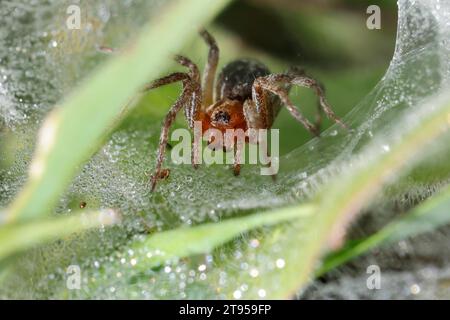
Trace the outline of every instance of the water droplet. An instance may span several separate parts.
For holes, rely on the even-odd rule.
[[[284,268],[285,266],[285,262],[284,260],[280,258],[281,259],[277,259],[276,262],[276,267],[280,269]]]
[[[240,266],[242,270],[247,270],[249,266],[248,263],[244,262],[240,264]]]
[[[421,289],[419,285],[417,284],[413,284],[410,288],[410,292],[414,295],[416,295],[420,293]]]
[[[250,242],[250,247],[255,248],[259,247],[260,243],[258,239],[251,239]]]
[[[256,268],[252,268],[250,271],[250,276],[254,278],[258,277],[259,273],[259,272]]]

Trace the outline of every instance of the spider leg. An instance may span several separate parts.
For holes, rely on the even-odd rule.
[[[247,126],[250,129],[267,129],[271,127],[273,117],[269,117],[269,114],[266,112],[258,112],[256,106],[255,102],[251,99],[247,99],[244,103],[243,108],[244,116],[246,120]],[[266,139],[259,139],[258,131],[249,131],[249,143],[257,143],[260,149],[267,151],[267,154],[263,153],[259,153],[261,160],[265,163],[270,167],[271,165],[271,158],[270,151],[268,148]],[[261,102],[265,105],[267,98],[263,97]],[[271,175],[273,179],[276,179],[276,174],[275,172]],[[261,93],[265,96],[265,92]],[[263,110],[267,110],[264,107]]]
[[[191,99],[186,104],[185,111],[185,115],[188,121],[189,127],[194,130],[194,122],[200,120],[200,113],[202,105],[202,90],[200,82],[200,73],[197,65],[188,58],[180,55],[176,55],[175,60],[182,65],[189,68],[190,83],[192,88]],[[199,158],[199,147],[198,142],[202,140],[195,136],[198,133],[194,132],[194,138],[192,142],[192,146],[191,157],[192,166],[196,169],[198,168]]]
[[[199,118],[201,109],[202,101],[202,90],[200,82],[200,73],[197,65],[188,58],[180,55],[175,55],[175,61],[189,69],[189,75],[191,82],[193,91],[192,94],[192,100],[186,106],[185,111],[185,115],[188,121],[189,126],[192,130],[194,127],[194,121],[197,121]]]
[[[322,86],[314,79],[310,77],[304,76],[299,77],[295,77],[291,82],[292,84],[302,86],[309,88],[312,88],[315,92],[319,99],[319,103],[326,116],[338,124],[345,129],[349,129],[347,125],[335,114],[325,97],[325,92]]]
[[[176,72],[164,77],[154,80],[143,87],[142,92],[145,92],[159,87],[165,85],[173,83],[180,81],[188,81],[192,82],[190,76],[186,73]],[[194,93],[192,97],[193,98],[190,104],[186,106],[185,111],[185,115],[188,121],[189,126],[192,130],[194,123],[193,123],[198,117],[198,110],[200,109],[201,101],[199,98],[201,91],[197,83],[192,83]]]
[[[289,81],[282,81],[285,76],[289,80],[289,75],[281,74],[283,75],[271,75],[257,78],[253,83],[252,92],[253,99],[255,103],[257,113],[267,114],[271,111],[268,108],[267,102],[268,96],[264,91],[270,92],[278,96],[294,118],[298,121],[309,131],[313,134],[318,136],[319,133],[316,127],[305,117],[302,114],[289,99],[287,90],[278,84],[281,82],[289,83]],[[271,126],[273,118],[270,122],[266,123],[266,128]]]
[[[237,145],[234,151],[234,159],[233,168],[233,172],[235,176],[239,176],[240,175],[241,165],[240,160],[242,152],[242,148],[238,146]]]
[[[215,40],[213,36],[203,28],[200,32],[200,36],[202,37],[209,47],[208,59],[204,70],[202,78],[203,94],[203,103],[205,107],[210,106],[213,102],[213,96],[214,80],[217,67],[219,59],[219,49]]]
[[[175,61],[183,66],[187,67],[189,70],[189,74],[191,78],[191,80],[200,84],[200,73],[198,68],[197,65],[188,58],[184,56],[180,55],[175,55],[174,59]]]
[[[183,81],[183,91],[181,95],[170,109],[165,118],[162,128],[160,136],[159,145],[157,156],[157,160],[155,169],[155,173],[151,177],[151,191],[154,191],[158,180],[163,179],[167,177],[169,173],[168,169],[162,169],[162,164],[164,160],[165,150],[167,146],[169,130],[175,119],[177,114],[189,100],[193,90],[191,81]]]
[[[145,86],[143,90],[144,92],[161,86],[177,82],[182,80],[183,86],[183,91],[181,95],[169,111],[165,118],[160,137],[155,173],[151,178],[151,190],[154,191],[157,181],[168,176],[168,170],[161,169],[162,163],[164,159],[165,150],[167,145],[169,129],[176,117],[176,115],[184,106],[184,112],[190,128],[194,128],[194,121],[199,120],[201,104],[201,95],[200,74],[197,66],[188,58],[180,55],[175,55],[175,61],[189,69],[189,73],[177,72],[153,81]],[[192,152],[192,166],[197,169],[198,157],[198,150],[197,139],[194,138]]]
[[[286,73],[293,76],[298,77],[306,76],[308,77],[303,68],[299,66],[291,66]],[[315,117],[315,122],[314,124],[317,129],[320,130],[322,122],[322,108],[319,101],[318,100],[317,107],[317,111]],[[321,83],[317,81],[317,84],[321,89],[324,95],[325,93],[325,87]],[[290,87],[290,84],[285,87],[289,90],[291,86]]]
[[[186,73],[177,72],[153,81],[145,86],[142,92],[145,92],[158,87],[180,81],[189,81],[195,90],[192,91],[196,94],[192,94],[192,98],[189,104],[185,104],[185,114],[190,128],[192,129],[194,126],[194,121],[197,120],[198,114],[195,110],[199,110],[201,103],[200,98],[200,89],[196,83],[192,83],[190,76]],[[193,147],[192,150],[192,163],[194,168],[198,168],[198,151],[197,138],[192,143]]]
[[[177,82],[179,81],[183,81],[190,80],[190,76],[186,73],[178,72],[176,72],[155,80],[145,85],[143,89],[142,88],[142,92],[145,92],[161,86]]]
[[[320,133],[322,122],[322,109],[320,103],[317,103],[317,109],[315,122],[314,125]]]
[[[348,127],[333,111],[326,99],[323,87],[314,79],[305,75],[297,76],[290,74],[277,74],[264,77],[271,83],[287,83],[313,89],[319,100],[319,104],[322,110],[323,110],[327,117],[331,119],[345,129],[348,129]],[[320,124],[321,118],[318,119]]]
[[[195,127],[195,121],[200,121],[200,111],[202,103],[201,94],[201,88],[199,83],[191,82],[192,87],[192,91],[191,98],[188,102],[185,109],[185,113],[189,123],[189,127],[194,130],[194,136],[191,145],[192,145],[191,154],[191,162],[194,169],[198,168],[200,154],[199,156],[199,143],[201,143],[201,132],[196,132]]]

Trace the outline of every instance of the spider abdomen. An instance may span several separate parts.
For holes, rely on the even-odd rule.
[[[269,75],[270,71],[264,64],[256,60],[250,59],[238,59],[240,60],[235,60],[227,64],[222,70],[218,77],[216,87],[216,99],[227,99],[243,101],[252,97],[252,86],[255,79],[259,77]]]

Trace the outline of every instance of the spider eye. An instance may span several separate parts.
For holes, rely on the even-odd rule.
[[[231,118],[228,112],[223,111],[219,111],[215,114],[214,119],[214,121],[217,122],[225,124],[228,124]]]

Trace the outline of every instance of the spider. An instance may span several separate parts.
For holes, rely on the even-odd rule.
[[[208,59],[201,79],[198,67],[189,58],[179,55],[175,55],[175,61],[187,68],[188,72],[176,72],[153,81],[144,87],[144,92],[161,86],[178,82],[182,82],[182,92],[165,117],[160,136],[155,172],[150,179],[151,191],[155,190],[157,181],[167,178],[170,172],[162,167],[168,139],[169,129],[173,123],[178,112],[183,109],[190,129],[194,128],[194,121],[201,121],[203,132],[210,128],[215,128],[223,131],[227,129],[270,129],[283,104],[293,117],[303,125],[308,131],[317,136],[320,134],[321,110],[331,119],[346,129],[348,128],[332,110],[325,97],[323,87],[314,79],[305,75],[304,71],[297,67],[291,68],[285,73],[274,74],[261,62],[251,59],[240,59],[230,62],[221,70],[214,89],[215,76],[219,58],[219,49],[215,40],[211,34],[202,28],[199,33],[209,48]],[[296,85],[313,89],[319,100],[316,122],[312,124],[294,105],[288,97],[291,85]],[[192,154],[193,160],[198,151],[198,146],[194,139],[192,143]],[[240,174],[240,165],[235,159],[233,169],[235,176]],[[196,161],[192,161],[193,166],[197,169]]]

